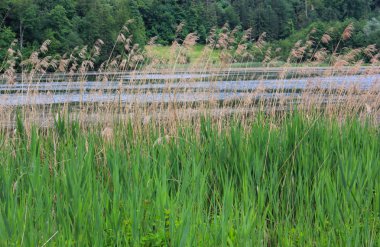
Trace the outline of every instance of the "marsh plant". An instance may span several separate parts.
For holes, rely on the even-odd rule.
[[[85,128],[77,121],[68,122],[59,116],[52,128],[43,129],[33,126],[29,129],[19,120],[16,132],[1,131],[0,168],[0,244],[5,246],[14,245],[20,246],[41,245],[71,246],[84,245],[99,246],[132,245],[155,246],[214,246],[219,245],[280,246],[379,245],[380,184],[379,180],[380,140],[379,128],[371,122],[350,118],[342,120],[325,118],[320,114],[309,115],[300,113],[291,113],[274,118],[261,114],[242,123],[241,118],[230,117],[217,121],[211,117],[203,117],[193,121],[176,123],[168,126],[158,125],[152,122],[141,125],[132,122],[115,124],[107,127],[96,124]]]
[[[151,39],[146,50],[131,43],[128,26],[122,28],[106,61],[98,61],[103,42],[99,40],[91,47],[82,47],[60,57],[46,55],[50,42],[46,42],[25,60],[13,42],[1,67],[3,82],[0,137],[0,246],[321,246],[380,246],[380,143],[379,118],[380,102],[378,72],[379,54],[375,45],[353,50],[341,48],[352,33],[352,26],[348,26],[331,50],[324,47],[332,41],[328,30],[319,38],[313,30],[306,39],[295,44],[285,62],[279,68],[279,50],[268,46],[265,33],[253,40],[250,30],[231,29],[227,24],[220,30],[213,29],[202,52],[196,63],[187,64],[189,55],[199,38],[195,32],[173,41],[169,61],[151,55],[156,41]],[[375,77],[371,87],[363,89],[360,85],[333,84],[326,86],[313,80],[318,76],[345,78],[356,74]],[[244,81],[253,79],[260,84],[253,90],[231,90],[232,96],[221,100],[215,97],[218,83],[225,81]],[[79,98],[74,103],[66,101],[41,104],[39,100],[56,94]],[[304,88],[287,87],[288,82],[311,77]],[[262,69],[249,67],[254,56],[263,56]],[[160,95],[156,101],[138,101],[140,95]],[[7,104],[21,94],[24,104]],[[175,73],[199,75],[195,77],[172,78]],[[271,88],[264,82],[274,78],[279,87]],[[202,76],[207,76],[210,87],[201,88]],[[215,50],[220,56],[219,63],[210,59]],[[185,100],[186,94],[193,94],[201,100]],[[167,75],[162,79],[149,79],[152,74]],[[108,100],[86,101],[89,96]],[[123,100],[127,95],[136,95],[132,100]],[[91,89],[89,82],[101,85]]]

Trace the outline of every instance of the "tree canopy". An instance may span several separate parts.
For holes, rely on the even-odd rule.
[[[12,39],[17,38],[21,49],[32,49],[45,40],[50,39],[52,52],[64,53],[77,46],[91,45],[98,39],[102,39],[105,43],[103,48],[107,52],[112,51],[113,43],[122,28],[127,21],[133,19],[133,22],[129,24],[129,30],[133,36],[133,43],[145,44],[149,38],[157,36],[157,42],[161,44],[170,44],[175,38],[176,28],[179,23],[186,23],[180,34],[184,36],[191,32],[196,32],[200,38],[199,42],[204,42],[210,30],[214,27],[221,27],[227,22],[231,27],[239,26],[243,29],[252,29],[252,36],[257,37],[265,31],[269,40],[279,40],[289,37],[299,30],[314,22],[321,21],[341,21],[350,18],[371,20],[373,26],[380,20],[377,16],[380,3],[379,0],[1,0],[0,5],[0,49],[4,48]]]

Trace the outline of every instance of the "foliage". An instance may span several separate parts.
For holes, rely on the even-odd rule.
[[[158,36],[157,43],[164,45],[170,45],[176,38],[176,28],[181,22],[186,24],[181,32],[182,38],[192,32],[196,32],[200,39],[200,43],[205,43],[209,32],[214,27],[221,27],[227,22],[231,27],[240,26],[244,29],[252,29],[252,38],[257,38],[265,31],[269,40],[283,39],[316,21],[342,21],[348,18],[367,19],[376,15],[379,3],[375,0],[349,0],[345,1],[335,0],[294,0],[290,1],[282,0],[192,0],[181,1],[171,0],[62,0],[58,1],[48,0],[2,0],[0,6],[0,28],[5,25],[15,33],[21,50],[29,51],[48,39],[52,41],[50,54],[67,53],[77,46],[93,45],[97,39],[104,40],[103,53],[103,58],[113,50],[113,43],[121,29],[128,20],[133,19],[134,21],[130,28],[134,43],[145,44],[148,38]],[[370,34],[371,39],[377,39],[376,34]]]
[[[8,27],[6,28],[0,28],[0,65],[3,61],[2,57],[3,58],[5,58],[7,49],[14,40],[16,38],[16,34],[9,28]]]
[[[279,56],[285,62],[291,52],[291,51],[295,46],[295,44],[299,44],[304,45],[309,41],[313,42],[310,46],[311,53],[305,55],[304,60],[312,57],[317,50],[325,49],[327,53],[331,54],[335,52],[338,53],[344,53],[346,49],[364,48],[369,45],[376,45],[376,47],[380,47],[380,30],[375,17],[370,20],[364,20],[358,21],[354,19],[347,19],[344,21],[336,21],[324,22],[320,21],[312,23],[307,27],[296,32],[285,39],[281,40],[275,41],[267,45],[267,47],[279,48],[277,53],[272,56]],[[344,31],[351,23],[353,27],[352,33],[350,38],[346,40],[342,40],[342,35]],[[327,41],[323,40],[323,36],[328,37]],[[366,59],[365,55],[362,54],[361,58]]]

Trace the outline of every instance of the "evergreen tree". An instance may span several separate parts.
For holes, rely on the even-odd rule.
[[[134,21],[128,25],[129,30],[133,37],[133,42],[143,45],[151,37],[158,36],[158,42],[165,45],[170,44],[176,37],[176,28],[179,23],[186,23],[179,36],[184,37],[191,32],[196,32],[200,37],[200,42],[205,42],[208,33],[215,26],[221,28],[226,22],[232,27],[239,25],[244,29],[253,28],[253,36],[259,36],[262,32],[266,32],[269,39],[274,40],[287,38],[298,30],[318,21],[343,21],[349,18],[364,20],[362,27],[373,17],[377,17],[379,12],[380,4],[379,0],[0,0],[0,30],[3,38],[2,42],[11,42],[8,37],[12,37],[14,33],[21,50],[32,50],[48,38],[52,41],[50,48],[51,53],[62,53],[70,51],[73,47],[87,45],[92,46],[97,39],[104,40],[103,52],[106,53],[111,51],[118,34],[127,21],[133,19]],[[357,43],[368,42],[374,38],[360,38]],[[371,37],[378,37],[371,33]]]

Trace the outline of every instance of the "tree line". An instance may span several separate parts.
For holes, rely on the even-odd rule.
[[[0,58],[11,41],[17,39],[20,50],[28,52],[33,50],[46,40],[51,40],[50,52],[63,54],[78,46],[91,45],[99,39],[104,40],[103,52],[109,54],[112,50],[114,41],[127,21],[134,20],[128,24],[128,30],[133,36],[133,42],[142,45],[146,44],[150,38],[157,37],[156,42],[163,45],[169,45],[176,37],[176,29],[179,23],[185,23],[180,33],[184,38],[188,33],[196,32],[199,37],[199,42],[206,43],[209,32],[215,27],[221,27],[227,22],[231,27],[240,26],[242,30],[247,29],[252,29],[251,35],[256,38],[266,31],[266,38],[273,41],[289,38],[303,28],[315,22],[327,23],[333,21],[340,22],[349,18],[357,20],[368,20],[373,27],[368,27],[369,23],[363,23],[362,28],[366,26],[370,33],[374,27],[379,29],[380,20],[377,16],[380,5],[380,0],[1,0],[0,5]]]

